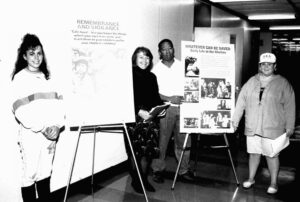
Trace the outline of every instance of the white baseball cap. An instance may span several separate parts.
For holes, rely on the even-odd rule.
[[[276,56],[274,54],[270,53],[264,53],[260,55],[259,63],[276,63]]]

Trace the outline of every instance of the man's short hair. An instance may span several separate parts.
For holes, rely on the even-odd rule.
[[[164,39],[160,41],[158,45],[158,49],[161,50],[162,44],[166,42],[170,44],[173,49],[174,47],[172,41],[169,39]]]

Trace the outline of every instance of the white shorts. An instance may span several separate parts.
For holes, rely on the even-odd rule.
[[[272,148],[271,143],[271,139],[262,137],[257,135],[253,135],[255,136],[247,136],[247,151],[248,153],[257,154],[261,154],[265,156],[271,157],[273,149]],[[274,156],[274,157],[278,156],[278,154]]]

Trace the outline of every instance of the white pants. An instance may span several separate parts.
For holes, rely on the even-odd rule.
[[[42,133],[35,133],[28,129],[22,128],[19,134],[19,144],[22,163],[22,187],[30,186],[36,182],[51,176],[53,159],[55,151],[56,142],[48,140]]]

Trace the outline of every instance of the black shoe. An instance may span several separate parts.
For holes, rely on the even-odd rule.
[[[143,190],[142,187],[139,182],[131,182],[131,185],[136,192],[139,193],[143,194]]]
[[[181,181],[188,182],[193,182],[195,179],[195,177],[193,173],[194,172],[188,171],[185,173],[178,176],[180,177],[178,177]]]
[[[147,181],[145,181],[144,186],[147,191],[151,192],[155,192],[156,191],[154,187]]]
[[[157,183],[164,183],[164,179],[161,171],[155,171],[157,172],[153,172],[153,181]]]
[[[136,192],[139,193],[143,194],[143,190],[141,185],[140,182],[136,183],[132,182],[131,185]],[[151,192],[155,192],[156,191],[154,187],[147,181],[144,182],[144,187],[147,191]]]

